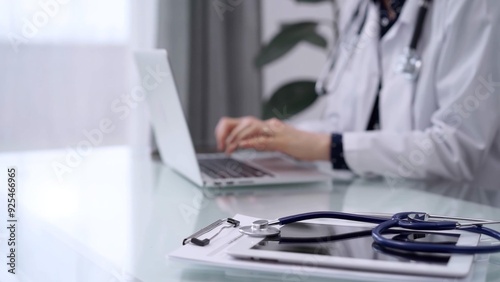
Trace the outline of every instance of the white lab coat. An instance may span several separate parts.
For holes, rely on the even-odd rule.
[[[335,67],[330,75],[339,83],[326,97],[326,109],[322,120],[306,122],[298,125],[302,129],[314,131],[343,133],[344,156],[350,169],[359,175],[374,174],[400,178],[414,178],[419,179],[441,177],[456,180],[471,180],[478,177],[486,177],[490,179],[500,179],[500,63],[499,55],[500,45],[500,0],[433,0],[429,10],[418,48],[423,64],[418,81],[412,82],[395,70],[399,58],[404,48],[408,46],[415,27],[419,0],[407,0],[398,20],[383,38],[379,40],[379,8],[370,0],[367,23],[361,36],[359,45],[346,68]],[[365,132],[372,111],[380,79],[383,87],[380,93],[380,116],[381,130]],[[348,56],[345,45],[341,49],[337,67]],[[352,9],[343,14],[344,19],[351,17]]]

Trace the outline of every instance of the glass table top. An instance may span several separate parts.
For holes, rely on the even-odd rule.
[[[105,147],[95,149],[82,159],[68,159],[71,155],[64,150],[6,153],[0,154],[0,183],[7,182],[6,167],[16,166],[18,170],[17,209],[18,227],[16,237],[18,245],[16,275],[8,274],[5,264],[0,271],[0,281],[182,281],[282,281],[284,277],[274,274],[221,269],[170,260],[167,255],[181,245],[182,239],[217,219],[241,214],[270,219],[297,213],[319,210],[331,210],[347,212],[374,212],[391,213],[412,210],[444,215],[494,219],[500,219],[500,184],[478,185],[471,183],[396,181],[381,178],[342,180],[312,184],[213,189],[201,189],[152,158],[147,150],[124,147]],[[473,281],[500,281],[500,254],[479,257],[483,262],[476,267]],[[4,258],[7,251],[7,232],[4,220],[0,233],[0,249]],[[5,219],[7,190],[3,189],[0,206]],[[292,281],[326,281],[311,276],[297,277]]]

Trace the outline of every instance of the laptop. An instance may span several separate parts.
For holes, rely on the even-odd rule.
[[[277,184],[314,182],[332,180],[332,174],[320,171],[313,163],[300,162],[279,153],[268,153],[252,151],[241,151],[228,156],[223,153],[203,154],[196,154],[180,101],[172,72],[169,64],[166,50],[152,50],[148,51],[138,51],[134,53],[143,88],[146,92],[147,102],[152,125],[162,162],[189,180],[202,187],[224,187]]]

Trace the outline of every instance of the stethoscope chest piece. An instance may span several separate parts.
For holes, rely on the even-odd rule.
[[[256,220],[249,226],[244,226],[240,228],[239,229],[240,232],[246,235],[253,237],[265,237],[278,235],[281,231],[279,229],[275,227],[269,226],[269,222],[266,220]]]
[[[418,77],[422,66],[422,61],[418,53],[413,49],[405,48],[399,59],[396,70],[401,73],[404,74],[407,79],[411,81],[415,81]]]

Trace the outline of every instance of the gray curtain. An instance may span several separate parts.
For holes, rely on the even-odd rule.
[[[189,74],[189,62],[190,20],[190,9],[189,1],[185,0],[158,0],[158,47],[166,49],[169,55],[169,60],[175,77],[176,83],[185,112],[187,111],[187,89]]]
[[[190,20],[189,1],[185,0],[158,0],[157,5],[158,9],[157,44],[158,48],[167,49],[169,60],[178,90],[181,102],[183,106],[184,113],[187,113],[187,101],[189,66],[189,40]],[[152,130],[151,143],[153,154],[159,156],[156,142],[154,138],[154,133]]]
[[[261,95],[261,79],[260,72],[253,66],[253,61],[260,47],[260,1],[252,0],[218,0],[214,1],[200,0],[191,0],[190,15],[191,19],[190,38],[190,61],[188,101],[188,117],[190,128],[195,144],[199,148],[209,148],[215,145],[213,131],[220,117],[225,116],[260,115]]]
[[[260,48],[261,38],[260,0],[159,0],[159,47],[167,49],[181,97],[193,140],[198,150],[203,151],[211,149],[215,147],[214,129],[220,117],[225,116],[236,116],[251,115],[260,116],[261,104],[261,72],[254,67],[253,61]]]

